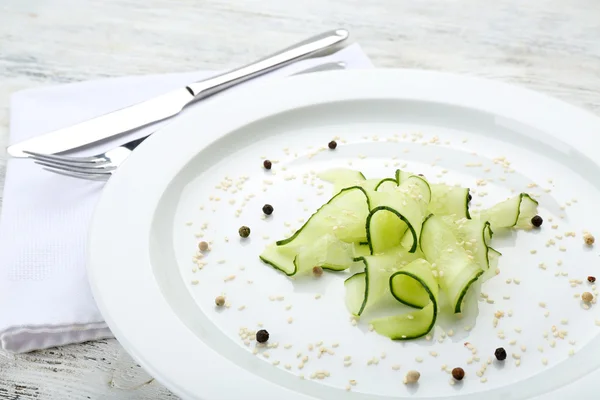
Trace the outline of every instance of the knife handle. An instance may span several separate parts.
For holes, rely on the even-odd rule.
[[[349,37],[349,31],[342,29],[337,29],[317,35],[271,55],[252,63],[208,79],[188,85],[187,88],[194,97],[194,101],[210,96],[225,89],[276,69],[283,67],[296,61],[316,55],[322,56],[340,50],[338,45]]]

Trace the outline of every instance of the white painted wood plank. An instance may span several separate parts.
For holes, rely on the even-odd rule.
[[[247,62],[315,33],[337,27],[346,27],[378,66],[432,69],[475,75],[519,84],[557,97],[600,114],[600,3],[596,0],[572,0],[568,5],[562,0],[498,0],[491,2],[476,0],[305,0],[301,1],[259,0],[232,1],[228,0],[89,0],[3,0],[0,4],[0,173],[0,187],[3,186],[8,130],[8,102],[10,94],[24,88],[115,76],[222,68]],[[71,346],[19,356],[0,356],[0,399],[170,399],[175,397],[138,367],[113,339]]]

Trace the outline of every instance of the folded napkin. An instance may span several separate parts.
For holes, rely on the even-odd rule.
[[[113,337],[94,302],[86,276],[86,237],[93,210],[103,187],[102,183],[72,179],[44,171],[29,159],[9,159],[7,168],[0,225],[0,345],[6,352],[19,353],[67,344]],[[15,143],[48,131],[64,127],[144,100],[209,76],[209,72],[190,73],[108,79],[22,91],[11,96],[10,142]],[[256,79],[260,80],[286,76],[324,63],[345,61],[347,68],[371,68],[372,64],[356,43],[332,55],[321,58],[304,60]],[[152,132],[166,122],[162,122],[87,150],[85,154],[95,154]],[[203,106],[200,102],[183,111],[186,113]]]

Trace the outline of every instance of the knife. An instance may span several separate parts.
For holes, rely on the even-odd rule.
[[[49,132],[33,138],[11,145],[6,150],[11,157],[27,157],[23,150],[47,154],[55,154],[79,148],[177,115],[187,105],[215,94],[228,88],[302,59],[314,56],[323,56],[339,50],[339,45],[349,37],[349,31],[342,29],[337,29],[317,35],[255,62],[205,80],[193,83],[185,87],[171,91],[151,99],[65,128]]]

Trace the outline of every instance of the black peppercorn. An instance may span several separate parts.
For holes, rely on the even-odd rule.
[[[494,354],[495,354],[496,359],[500,361],[504,361],[507,357],[507,354],[504,348],[501,347],[496,349]]]
[[[250,228],[246,226],[243,226],[239,228],[239,235],[243,238],[247,238],[250,234]]]
[[[263,213],[266,215],[270,215],[272,214],[274,210],[272,205],[268,204],[265,204],[262,209]]]
[[[535,215],[531,220],[532,225],[535,227],[539,227],[542,225],[543,221],[542,217],[538,215]]]
[[[459,381],[463,379],[465,375],[465,371],[461,368],[459,367],[452,369],[452,375],[455,380]]]
[[[469,192],[468,194],[468,198],[467,196],[469,203],[472,199],[472,196]]]
[[[336,149],[337,145],[337,142],[336,141],[332,141],[328,143],[329,150],[330,149],[332,150]]]
[[[265,160],[263,163],[264,168],[268,170],[270,170],[272,166],[272,162],[268,160]]]
[[[268,341],[269,339],[269,334],[267,330],[262,329],[262,330],[257,331],[256,335],[256,339],[258,343],[264,343]]]

